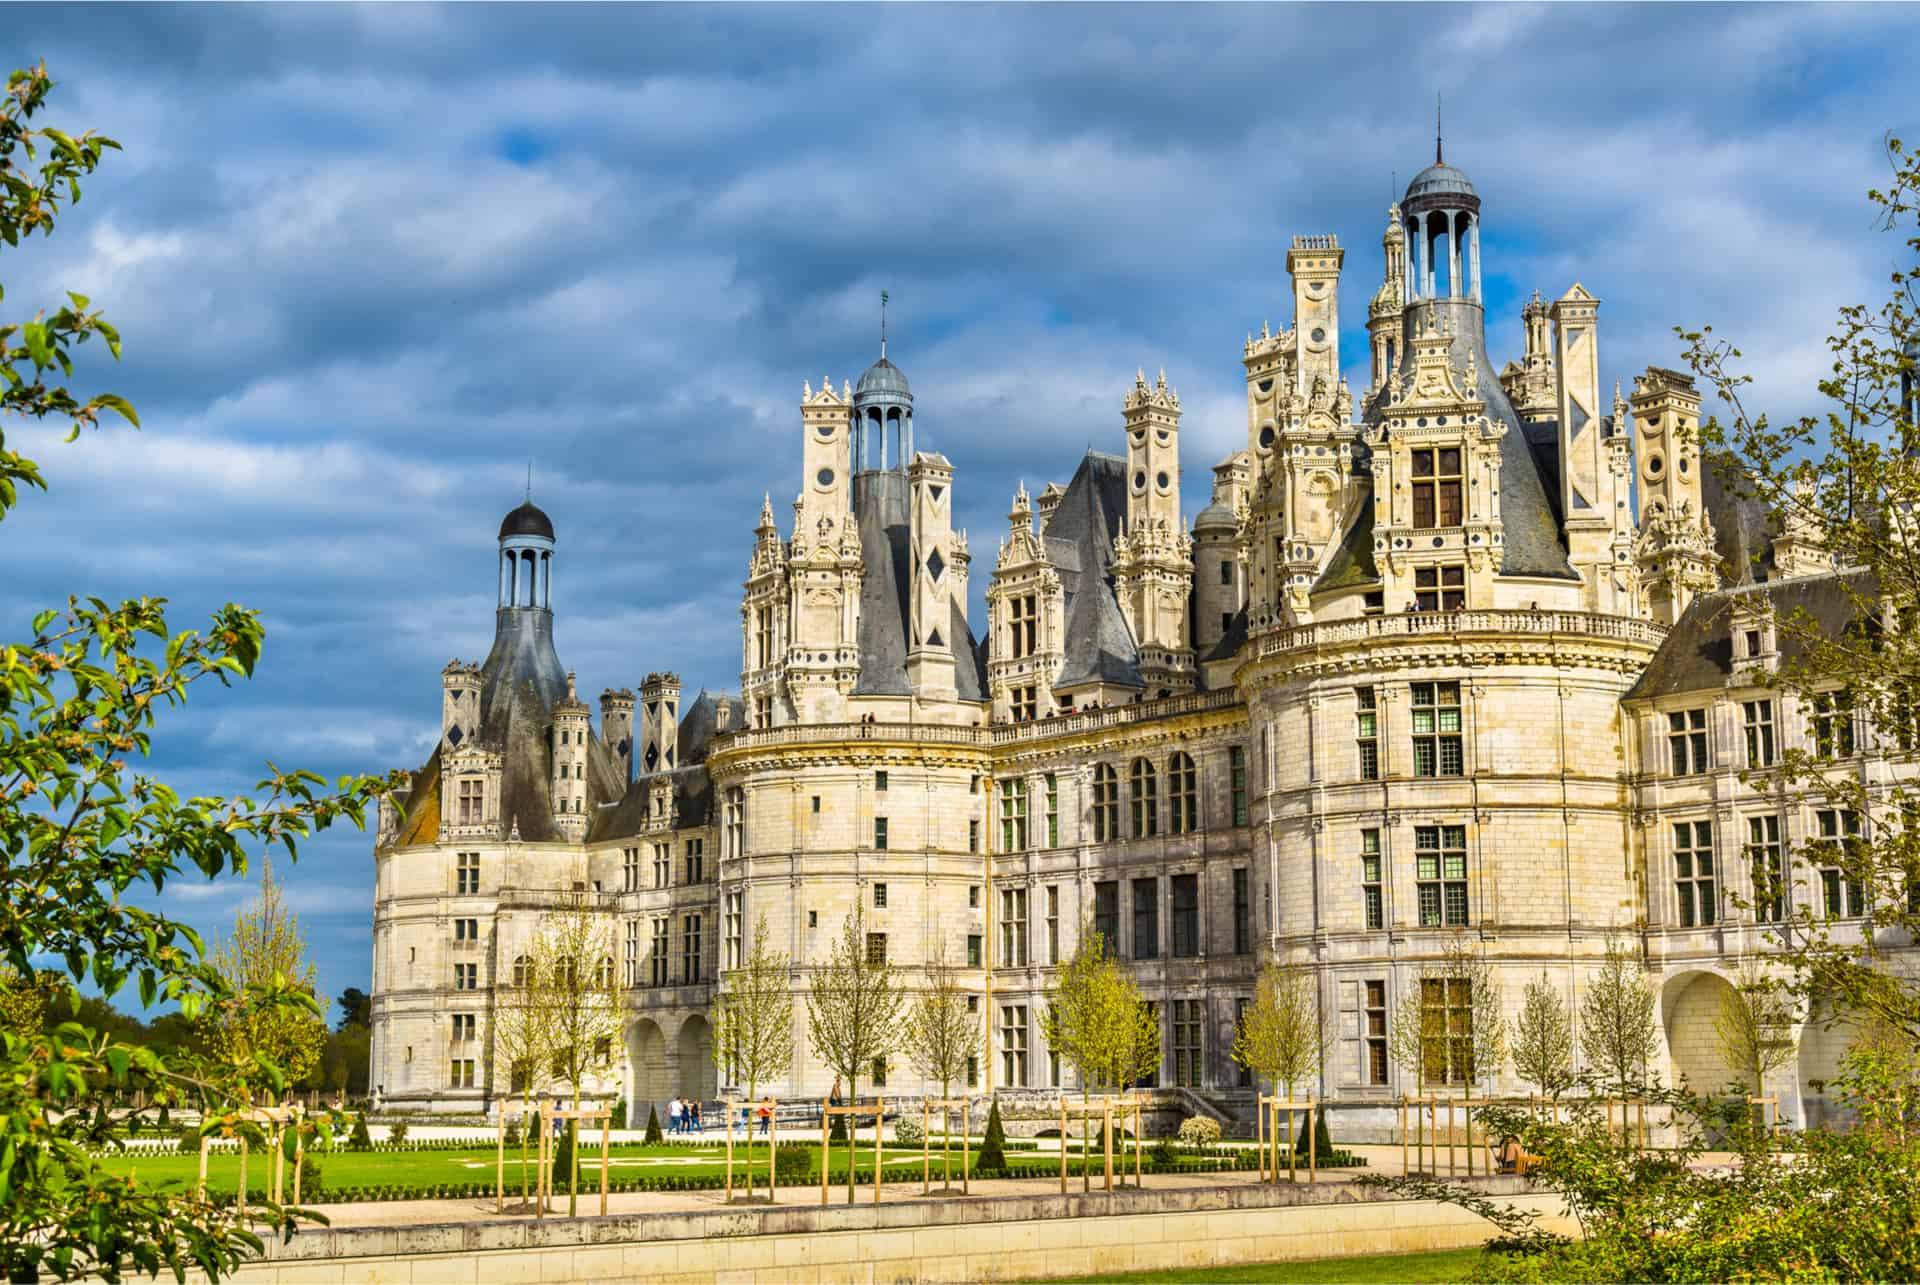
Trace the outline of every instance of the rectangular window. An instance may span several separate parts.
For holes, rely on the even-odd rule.
[[[1357,706],[1356,723],[1359,775],[1361,780],[1380,780],[1380,763],[1378,733],[1378,714],[1376,689],[1370,685],[1356,689]]]
[[[465,942],[477,942],[479,938],[478,922],[476,918],[460,918],[455,920],[456,934],[456,941]]]
[[[1101,881],[1094,884],[1094,903],[1093,928],[1103,939],[1104,953],[1110,957],[1118,955],[1119,885],[1117,881]]]
[[[875,1057],[872,1062],[870,1073],[870,1081],[873,1087],[877,1088],[886,1087],[887,1062],[884,1057]]]
[[[1365,927],[1371,931],[1384,928],[1383,863],[1379,830],[1375,828],[1361,830],[1362,887]]]
[[[1156,1001],[1143,1001],[1139,1007],[1154,1028],[1161,1033],[1161,1047],[1164,1055],[1166,1041],[1161,1021],[1160,1004]],[[1136,1087],[1147,1088],[1157,1087],[1159,1075],[1157,1067],[1137,1077],[1135,1081]]]
[[[635,892],[640,890],[640,864],[638,848],[624,848],[622,852],[622,866],[623,892]]]
[[[1002,851],[1010,853],[1024,851],[1028,845],[1027,783],[1024,778],[1014,777],[1003,782],[1001,792]]]
[[[1824,910],[1827,918],[1858,917],[1866,913],[1863,884],[1849,875],[1857,874],[1861,856],[1860,821],[1858,814],[1849,810],[1820,810],[1816,814],[1819,843],[1816,853],[1822,885]]]
[[[468,1042],[476,1039],[477,1029],[477,1014],[454,1014],[451,1019],[452,1027],[451,1040],[456,1043]]]
[[[1199,906],[1199,880],[1196,874],[1173,875],[1170,881],[1172,952],[1174,958],[1191,958],[1200,955]]]
[[[1033,655],[1037,651],[1038,595],[1029,594],[1009,597],[1009,617],[1010,656],[1016,660]]]
[[[1159,955],[1159,920],[1157,894],[1157,880],[1152,878],[1133,879],[1131,890],[1133,906],[1133,960],[1153,960]]]
[[[725,900],[723,930],[725,941],[726,968],[737,969],[744,966],[744,894],[741,890],[727,893]]]
[[[455,989],[470,991],[478,989],[477,979],[478,969],[477,963],[460,963],[455,965]]]
[[[702,916],[697,913],[683,917],[683,984],[690,985],[700,982],[702,973]]]
[[[1461,449],[1449,448],[1416,450],[1412,452],[1413,527],[1424,529],[1460,526],[1463,519]]]
[[[1415,572],[1415,608],[1420,612],[1458,611],[1464,609],[1465,585],[1465,568],[1460,565],[1432,568],[1418,568]]]
[[[1415,827],[1415,842],[1420,920],[1421,926],[1463,926],[1469,923],[1465,828],[1456,824]]]
[[[638,920],[627,920],[624,925],[623,965],[625,985],[629,987],[637,987],[641,982],[640,925]]]
[[[1244,747],[1234,746],[1229,748],[1230,781],[1233,823],[1237,827],[1243,827],[1248,824],[1246,760]]]
[[[887,771],[881,770],[874,773],[874,788],[876,792],[884,792],[888,791],[889,780]]]
[[[1369,980],[1364,983],[1365,1007],[1363,1016],[1364,1024],[1364,1050],[1366,1083],[1373,1085],[1385,1085],[1388,1081],[1388,1047],[1386,985],[1385,980]]]
[[[481,824],[484,818],[483,805],[483,783],[477,779],[468,778],[460,780],[458,790],[458,804],[460,823],[464,825]]]
[[[663,916],[653,918],[650,960],[650,984],[655,987],[664,987],[668,982],[670,958],[669,919]]]
[[[886,850],[888,846],[888,817],[875,817],[874,822],[874,838],[873,845],[876,850]]]
[[[1027,933],[1028,894],[1026,889],[1005,889],[1002,893],[1002,967],[1024,967],[1028,964]]]
[[[873,884],[873,905],[877,908],[886,908],[888,904],[888,887],[886,883],[881,882]]]
[[[1060,961],[1060,890],[1058,885],[1051,885],[1046,888],[1046,911],[1047,961],[1049,965],[1058,965]]]
[[[869,966],[880,967],[887,964],[887,933],[869,932],[866,936],[866,961]]]
[[[1045,798],[1046,841],[1047,847],[1054,848],[1060,846],[1059,831],[1059,800],[1057,774],[1050,773],[1045,776]]]
[[[1132,836],[1136,838],[1154,837],[1158,832],[1158,777],[1153,765],[1144,758],[1135,759],[1130,770],[1129,789]]]
[[[1234,954],[1239,955],[1249,954],[1252,950],[1251,901],[1250,892],[1250,868],[1238,867],[1232,871]]]
[[[1032,721],[1038,716],[1037,687],[1029,685],[1013,687],[1009,689],[1010,716],[1017,722]]]
[[[467,852],[457,854],[456,895],[477,895],[479,891],[479,875],[480,857],[478,853]]]
[[[980,905],[980,892],[981,890],[979,885],[970,885],[968,889],[968,902],[969,908],[977,909]]]
[[[981,823],[978,818],[973,818],[969,820],[968,841],[968,849],[970,853],[978,853],[980,849],[980,835]]]
[[[1671,771],[1673,775],[1680,776],[1704,773],[1710,769],[1707,753],[1708,744],[1706,723],[1707,709],[1699,709],[1670,712],[1668,716]]]
[[[1001,1040],[1003,1068],[1003,1085],[1007,1087],[1025,1087],[1027,1078],[1028,1037],[1027,1007],[1023,1005],[1008,1005],[1001,1008],[1002,1022]]]
[[[471,1088],[475,1087],[476,1059],[469,1058],[451,1059],[451,1088]]]
[[[657,843],[652,846],[652,866],[653,886],[656,890],[671,887],[671,845],[667,843]]]
[[[978,934],[970,934],[967,938],[967,967],[972,968],[978,968],[982,966],[982,937]]]
[[[1411,684],[1414,774],[1418,777],[1455,777],[1463,774],[1462,716],[1459,682],[1428,682]]]
[[[1228,560],[1222,560],[1219,564],[1219,583],[1224,586],[1230,586],[1234,583],[1233,562]]]
[[[1673,824],[1675,874],[1680,926],[1687,927],[1711,925],[1717,921],[1717,886],[1711,820],[1677,822]]]
[[[1787,886],[1780,835],[1780,820],[1776,814],[1748,817],[1748,836],[1747,853],[1753,884],[1754,913],[1756,922],[1777,922],[1784,918],[1787,896]]]
[[[1855,701],[1851,690],[1815,693],[1812,703],[1815,749],[1818,757],[1827,760],[1851,757],[1856,752],[1853,713]]]
[[[978,1055],[970,1055],[966,1062],[965,1079],[966,1087],[975,1089],[978,1085],[979,1063]]]
[[[688,839],[685,856],[688,884],[696,884],[703,882],[704,874],[704,839]]]
[[[1471,981],[1463,978],[1428,978],[1422,980],[1423,1031],[1421,1039],[1425,1082],[1432,1084],[1467,1084],[1475,1077],[1471,1017]]]
[[[1742,702],[1748,768],[1762,768],[1771,766],[1776,762],[1777,750],[1775,732],[1774,704],[1771,699]]]
[[[1173,1000],[1172,1042],[1175,1086],[1192,1088],[1201,1087],[1204,1068],[1204,1051],[1205,1005],[1203,999]]]
[[[726,857],[737,859],[745,855],[744,842],[745,833],[744,804],[744,788],[736,787],[728,791],[725,813],[726,832]]]

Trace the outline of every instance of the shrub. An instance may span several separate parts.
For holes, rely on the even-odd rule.
[[[783,1185],[796,1185],[812,1182],[817,1172],[815,1149],[802,1146],[780,1146],[775,1153],[774,1170],[776,1180]]]
[[[300,1179],[301,1185],[300,1196],[302,1203],[311,1203],[320,1199],[325,1189],[322,1163],[318,1157],[309,1153],[301,1160]],[[291,1195],[291,1175],[289,1175],[288,1195]]]
[[[504,1144],[509,1147],[517,1147],[521,1140],[521,1126],[520,1121],[517,1117],[507,1122],[504,1132]]]
[[[925,1133],[921,1120],[903,1115],[897,1119],[894,1127],[895,1141],[901,1145],[919,1145],[925,1140]]]
[[[182,1133],[178,1142],[178,1150],[183,1153],[198,1153],[201,1143],[201,1134],[196,1128]]]
[[[348,1145],[352,1150],[370,1150],[372,1145],[369,1130],[364,1112],[356,1114]]]
[[[661,1145],[663,1141],[661,1127],[656,1106],[650,1105],[644,1140],[647,1145]]]
[[[627,1128],[628,1112],[627,1103],[624,1098],[615,1103],[611,1109],[610,1125],[612,1129],[623,1130]]]
[[[997,1096],[992,1103],[984,1137],[976,1168],[984,1172],[1001,1172],[1007,1169],[1004,1144],[1005,1138]]]
[[[1219,1143],[1221,1136],[1221,1129],[1218,1121],[1206,1116],[1192,1116],[1182,1122],[1178,1131],[1179,1140],[1186,1146],[1202,1151]]]
[[[1326,1158],[1337,1154],[1327,1127],[1325,1108],[1311,1111],[1311,1135],[1306,1127],[1298,1128],[1295,1139],[1296,1155],[1305,1156],[1309,1154],[1309,1137],[1311,1136],[1318,1163],[1323,1164],[1329,1163]]]
[[[557,1193],[568,1191],[571,1178],[572,1137],[570,1129],[563,1128],[554,1143],[552,1154],[552,1189]]]
[[[1177,1166],[1178,1158],[1172,1142],[1166,1139],[1160,1139],[1146,1154],[1145,1158],[1155,1169],[1172,1168]],[[1124,1153],[1120,1159],[1125,1160]]]
[[[397,1145],[402,1144],[407,1140],[408,1126],[405,1121],[396,1121],[388,1126],[388,1142]]]

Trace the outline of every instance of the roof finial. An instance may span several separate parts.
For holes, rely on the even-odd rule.
[[[1441,94],[1436,92],[1436,164],[1443,164],[1442,135],[1442,99]]]
[[[881,326],[880,330],[881,340],[881,358],[886,359],[886,309],[889,298],[888,291],[882,289],[881,294]]]
[[[531,486],[531,458],[529,457],[527,468],[526,484],[524,500],[530,504]]]

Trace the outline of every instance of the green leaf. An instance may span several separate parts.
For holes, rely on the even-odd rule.
[[[22,328],[22,339],[30,358],[36,366],[43,368],[51,364],[53,360],[53,350],[48,337],[46,325],[39,322],[28,322]]]
[[[114,394],[100,394],[93,398],[93,405],[113,410],[118,413],[136,428],[141,425],[133,406],[122,397]],[[117,339],[113,341],[116,358],[118,356]]]

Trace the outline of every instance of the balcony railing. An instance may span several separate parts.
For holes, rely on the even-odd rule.
[[[534,889],[505,887],[498,894],[497,906],[501,909],[569,909],[578,904],[594,910],[615,910],[619,907],[620,893],[597,891]]]
[[[1560,635],[1623,641],[1655,647],[1666,637],[1666,628],[1651,621],[1585,612],[1500,609],[1425,613],[1400,613],[1271,629],[1257,637],[1257,656],[1264,658],[1307,647],[1335,646],[1420,637],[1440,637],[1485,633],[1544,636]]]
[[[1242,702],[1237,689],[1224,688],[1212,691],[1187,693],[1156,699],[1089,710],[1065,712],[1043,719],[994,725],[989,729],[995,746],[1079,733],[1096,729],[1133,724],[1193,713],[1233,707]]]
[[[797,724],[768,728],[745,729],[716,739],[715,753],[834,741],[861,740],[973,746],[985,746],[988,742],[988,728],[926,723],[843,723]]]

